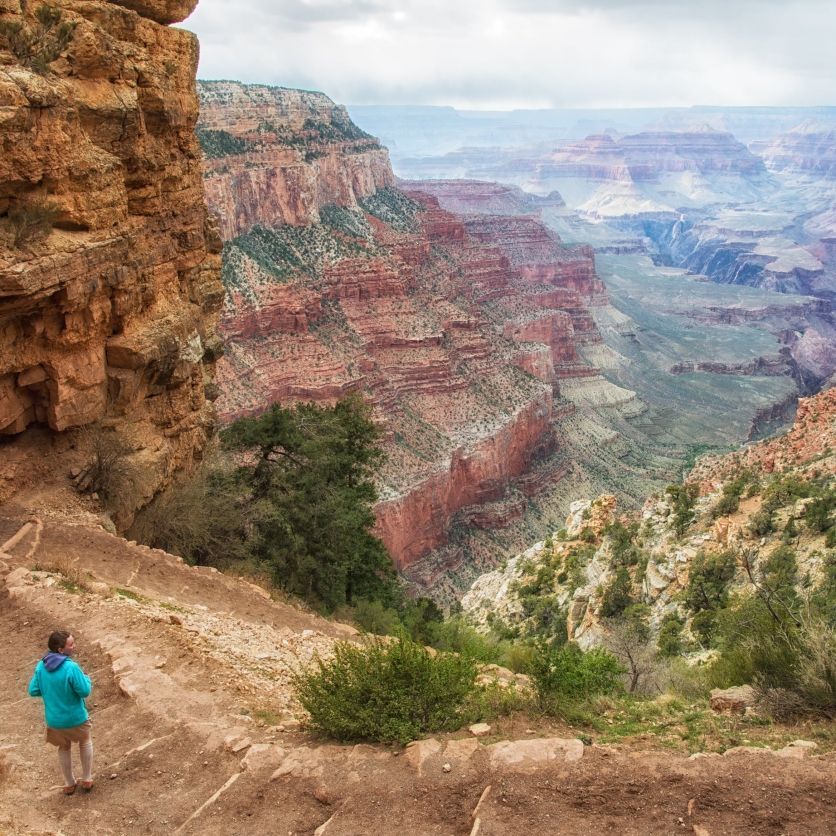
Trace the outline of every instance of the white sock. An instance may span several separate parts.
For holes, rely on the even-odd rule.
[[[58,757],[64,779],[65,786],[69,787],[74,786],[76,782],[74,776],[72,764],[72,753],[70,749],[66,750],[58,749]]]
[[[83,773],[83,782],[92,782],[93,748],[92,740],[88,741],[80,744],[80,754]]]

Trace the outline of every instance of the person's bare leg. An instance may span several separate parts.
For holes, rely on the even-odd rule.
[[[73,771],[72,762],[72,754],[71,749],[68,745],[65,749],[63,746],[58,748],[58,758],[64,778],[65,792],[69,788],[75,788],[76,782]]]
[[[80,754],[83,773],[82,782],[83,789],[91,789],[93,782],[92,770],[93,758],[93,747],[92,738],[80,743]]]

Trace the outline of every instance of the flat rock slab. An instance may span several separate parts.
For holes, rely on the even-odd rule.
[[[536,768],[544,762],[557,760],[576,761],[583,757],[584,746],[581,740],[575,739],[550,738],[529,740],[503,741],[486,747],[490,757],[491,767],[497,770],[524,771]]]

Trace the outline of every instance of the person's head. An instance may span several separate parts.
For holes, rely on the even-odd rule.
[[[73,654],[75,650],[75,645],[73,636],[69,632],[63,631],[56,631],[49,636],[48,643],[48,647],[51,652],[60,653],[69,656]]]

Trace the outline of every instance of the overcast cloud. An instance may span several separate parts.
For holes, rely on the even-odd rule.
[[[553,0],[201,0],[196,11],[184,26],[198,33],[201,41],[200,78],[223,78],[324,91],[336,101],[353,104],[435,104],[477,109],[718,105],[836,105],[836,2],[832,0]]]

